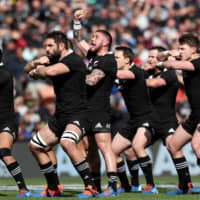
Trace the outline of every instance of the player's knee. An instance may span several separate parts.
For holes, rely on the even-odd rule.
[[[170,141],[168,145],[168,150],[170,154],[171,154],[173,158],[176,158],[182,156],[181,147],[180,146],[176,146],[175,144]]]
[[[3,159],[5,157],[11,156],[11,152],[10,149],[6,148],[0,148],[0,159]]]
[[[172,142],[170,140],[167,144],[167,148],[169,152],[173,155],[176,151],[176,149]]]
[[[125,157],[129,160],[133,160],[137,159],[136,155],[132,148],[130,148],[124,151],[124,153]]]
[[[48,146],[45,141],[41,138],[39,132],[36,134],[35,134],[29,143],[29,147],[31,151],[35,151],[34,150],[39,148],[40,149],[44,149]]]
[[[78,134],[74,131],[64,131],[64,132],[61,137],[61,145],[65,143],[65,144],[68,143],[70,144],[71,143],[77,144],[78,143],[80,138]]]
[[[138,152],[140,152],[140,150],[144,149],[142,145],[136,141],[133,141],[132,146],[133,151],[137,153]]]

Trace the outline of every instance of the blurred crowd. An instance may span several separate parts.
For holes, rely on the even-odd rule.
[[[32,80],[22,71],[27,62],[41,56],[45,53],[42,47],[42,42],[46,33],[56,29],[65,32],[69,39],[73,39],[72,22],[74,9],[81,7],[88,7],[87,17],[83,22],[85,25],[83,30],[85,38],[89,38],[91,33],[97,29],[106,29],[112,34],[113,40],[113,48],[118,45],[125,45],[131,47],[135,54],[134,63],[140,67],[147,62],[149,49],[153,46],[157,45],[165,47],[167,49],[177,49],[177,38],[185,32],[191,32],[200,36],[200,0],[0,0],[0,45],[4,51],[3,62],[14,76],[15,90],[15,108],[19,117],[19,139],[30,139],[32,134],[45,124],[48,116],[54,113],[55,107],[54,101],[55,97],[51,83],[47,80]],[[125,105],[118,91],[114,88],[111,97],[111,103],[113,107],[113,121],[127,118]],[[176,106],[178,119],[182,122],[189,113],[190,109],[184,92],[184,88],[181,84],[177,97],[177,104]],[[82,54],[74,47],[77,53]],[[182,73],[177,70],[177,74]]]

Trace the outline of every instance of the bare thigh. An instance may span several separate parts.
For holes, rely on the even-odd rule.
[[[148,129],[141,127],[142,128],[138,128],[136,134],[133,139],[132,145],[133,147],[137,147],[139,146],[143,148],[145,148],[150,142],[152,137],[150,131]]]
[[[4,133],[0,133],[0,148],[7,148],[11,150],[13,145],[13,136],[7,132],[2,132]]]
[[[40,128],[39,134],[42,139],[46,144],[48,146],[52,146],[58,143],[58,139],[56,135],[55,136],[54,132],[52,132],[47,123],[41,130]]]
[[[198,159],[199,157],[200,159],[200,124],[198,124],[196,129],[192,138],[192,147]]]
[[[188,132],[183,129],[182,125],[179,125],[177,129],[171,138],[169,142],[169,150],[173,152],[176,151],[180,151],[184,145],[190,141],[192,137],[193,136],[188,133]]]
[[[130,140],[127,139],[118,133],[117,133],[114,138],[112,142],[112,149],[116,156],[117,155],[118,155],[130,146],[131,144]]]

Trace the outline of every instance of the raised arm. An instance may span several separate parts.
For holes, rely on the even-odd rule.
[[[74,15],[73,26],[74,37],[74,41],[76,45],[86,57],[88,51],[90,47],[89,45],[84,39],[82,35],[82,31],[81,18],[82,20],[85,16],[87,12],[87,10],[85,9],[82,9],[75,11]]]
[[[129,70],[118,70],[117,73],[117,78],[122,79],[134,79],[135,78],[135,74]]]

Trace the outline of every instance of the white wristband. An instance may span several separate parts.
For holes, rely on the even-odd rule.
[[[73,20],[73,30],[77,30],[77,31],[82,29],[81,21],[77,20]]]
[[[160,68],[164,68],[163,63],[164,62],[160,62],[155,65]]]
[[[169,51],[164,51],[162,52],[164,56],[168,56],[169,55]]]
[[[33,74],[37,74],[36,69],[33,69]]]
[[[35,66],[34,62],[32,60],[31,65],[31,67],[34,68]]]

